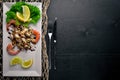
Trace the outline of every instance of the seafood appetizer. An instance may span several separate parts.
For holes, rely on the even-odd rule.
[[[12,5],[11,9],[5,14],[7,15],[6,22],[7,22],[6,27],[6,31],[7,31],[9,35],[8,37],[11,41],[12,42],[8,44],[6,48],[6,49],[8,53],[8,54],[12,55],[16,55],[17,54],[21,51],[25,50],[29,50],[34,51],[35,49],[35,43],[36,45],[40,38],[40,32],[34,29],[33,30],[31,26],[28,25],[31,24],[36,24],[38,20],[39,20],[41,16],[40,17],[40,12],[39,8],[38,8],[35,6],[28,4],[24,2],[16,2],[16,4]],[[16,50],[13,48],[17,47],[18,49]]]
[[[11,40],[11,43],[8,44],[7,49],[8,53],[12,55],[18,54],[20,51],[25,49],[26,50],[32,50],[30,51],[36,50],[34,48],[34,44],[35,44],[39,41],[40,37],[40,33],[36,30],[33,29],[29,27],[27,28],[21,25],[17,26],[12,22],[15,22],[15,20],[11,20],[7,25],[7,27],[6,27],[9,34],[8,38]],[[14,50],[14,47],[17,46],[18,50]]]
[[[13,58],[11,58],[10,62],[10,66],[14,66],[18,64],[22,66],[20,67],[27,69],[25,68],[30,68],[32,66],[33,62],[33,58],[28,59],[24,60],[19,56],[16,56],[18,54],[22,51],[26,51],[30,50],[31,51],[35,51],[36,47],[35,45],[40,41],[40,31],[37,30],[37,29],[30,25],[31,24],[35,25],[39,20],[41,18],[41,14],[39,8],[33,5],[23,2],[17,2],[11,6],[10,10],[6,12],[6,32],[7,32],[9,36],[7,36],[10,41],[11,42],[7,44],[6,49],[7,53],[11,56],[15,56]]]

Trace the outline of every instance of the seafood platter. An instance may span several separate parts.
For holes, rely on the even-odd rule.
[[[42,3],[38,2],[6,2],[4,3],[3,4],[3,76],[41,76],[42,72],[42,67],[41,62],[42,62],[41,58],[42,48],[42,39],[41,41],[42,33]]]

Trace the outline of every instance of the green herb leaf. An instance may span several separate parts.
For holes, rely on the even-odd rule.
[[[7,15],[6,22],[8,22],[12,19],[16,19],[16,14],[14,12],[10,11],[9,11],[5,14]]]

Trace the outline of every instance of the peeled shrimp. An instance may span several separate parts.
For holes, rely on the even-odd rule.
[[[32,43],[36,44],[39,40],[40,38],[40,33],[36,30],[32,30],[32,32],[35,36],[35,39],[32,39]]]
[[[19,53],[20,51],[21,50],[16,50],[12,49],[14,48],[12,44],[8,44],[7,48],[7,52],[11,55],[15,55]]]

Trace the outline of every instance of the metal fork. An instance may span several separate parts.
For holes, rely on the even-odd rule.
[[[48,44],[49,46],[48,53],[49,65],[49,69],[51,69],[51,50],[52,46],[51,45],[51,41],[53,33],[53,25],[52,21],[49,21],[48,28],[48,34],[49,40]]]

